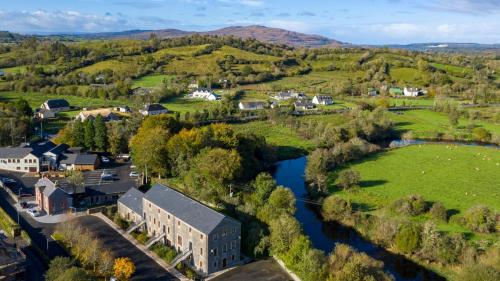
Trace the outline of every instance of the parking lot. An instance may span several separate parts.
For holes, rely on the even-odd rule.
[[[274,260],[270,258],[269,259],[256,261],[236,268],[229,271],[211,280],[216,281],[230,281],[234,280],[245,281],[253,281],[257,280],[270,281],[290,281],[294,280],[280,267],[280,265]]]

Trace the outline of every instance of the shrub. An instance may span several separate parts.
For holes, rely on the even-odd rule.
[[[420,230],[418,226],[414,224],[410,223],[405,223],[407,224],[402,224],[399,228],[395,238],[395,243],[398,250],[404,253],[410,254],[414,252],[418,248],[420,244]]]
[[[426,212],[428,207],[426,202],[421,196],[417,195],[412,195],[396,200],[391,206],[391,208],[394,212],[406,215],[411,215],[413,216],[422,214]]]
[[[474,140],[484,142],[489,142],[491,139],[491,133],[487,130],[483,128],[477,127],[479,128],[475,128],[472,130],[472,134],[474,138]]]
[[[145,244],[148,240],[149,239],[146,233],[142,232],[138,234],[135,237],[138,242],[142,244]]]
[[[458,276],[457,281],[494,281],[500,280],[500,271],[496,270],[494,267],[483,264],[476,264],[465,267]]]
[[[173,248],[169,247],[168,246],[161,243],[155,243],[151,249],[153,251],[159,256],[163,259],[168,263],[169,263],[176,257],[177,253]]]
[[[439,202],[437,202],[433,204],[429,212],[431,216],[435,219],[445,221],[447,221],[447,211],[443,204]]]
[[[349,169],[350,170],[345,170],[340,172],[339,174],[338,181],[338,185],[343,189],[350,189],[358,186],[361,179],[361,177],[358,171],[351,170]]]
[[[119,215],[121,214],[115,213],[113,217],[113,221],[122,229],[127,229],[129,226],[129,222],[124,219]]]
[[[476,206],[469,209],[464,215],[464,221],[466,226],[472,230],[477,232],[484,233],[490,233],[495,232],[495,228],[496,224],[495,215],[488,207],[484,206]]]
[[[329,221],[336,220],[340,220],[347,216],[351,214],[352,210],[351,203],[337,196],[331,195],[326,198],[323,202],[322,209],[322,215],[325,220]]]

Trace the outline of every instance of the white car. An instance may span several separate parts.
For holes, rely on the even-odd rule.
[[[101,162],[105,163],[109,163],[110,161],[110,159],[104,156],[101,157]]]
[[[36,217],[40,216],[40,212],[37,210],[33,208],[30,209],[29,210],[28,208],[27,213],[34,217]]]
[[[112,181],[113,179],[113,174],[109,172],[103,172],[101,175],[101,180],[106,181]]]
[[[137,172],[135,171],[131,171],[133,172],[130,172],[129,176],[132,178],[137,178],[141,175]]]

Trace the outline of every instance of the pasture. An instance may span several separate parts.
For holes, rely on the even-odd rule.
[[[83,107],[87,107],[91,106],[93,107],[110,106],[127,105],[131,106],[132,102],[129,100],[114,100],[94,98],[83,97],[77,96],[65,96],[50,94],[45,94],[37,92],[29,92],[25,93],[14,91],[9,91],[7,92],[0,92],[0,101],[14,101],[18,99],[22,98],[26,100],[32,108],[37,108],[44,102],[48,99],[53,99],[64,98],[69,102],[71,106]]]

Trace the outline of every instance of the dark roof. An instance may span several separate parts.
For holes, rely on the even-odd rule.
[[[115,181],[115,182],[99,185],[94,185],[86,186],[85,189],[87,195],[111,195],[122,194],[126,192],[131,188],[135,186],[135,182],[133,181]]]
[[[48,151],[46,152],[54,153],[52,154],[58,155],[66,151],[69,147],[67,144],[59,144]]]
[[[316,98],[317,96],[318,100],[332,100],[333,98],[333,97],[325,95],[317,95]]]
[[[240,223],[224,215],[177,191],[171,188],[158,184],[156,184],[146,192],[144,198],[170,213],[184,222],[195,228],[203,233],[208,234],[212,232],[223,220],[230,220],[238,224]]]
[[[41,157],[44,153],[52,149],[57,145],[49,141],[44,141],[31,144],[25,143],[18,147],[6,147],[0,148],[0,158],[23,158],[31,153],[37,157]]]
[[[93,154],[88,154],[84,153],[80,154],[76,153],[65,153],[62,158],[60,162],[61,164],[65,164],[88,165],[93,165],[95,164],[97,159],[97,155]]]
[[[136,213],[140,216],[142,216],[143,204],[144,193],[135,188],[130,188],[127,192],[118,199],[118,201]]]
[[[64,99],[50,99],[46,101],[46,102],[49,108],[59,108],[68,107],[70,106],[68,102]]]
[[[168,110],[165,107],[160,104],[150,104],[145,106],[145,110],[149,112],[153,111],[157,111]]]

